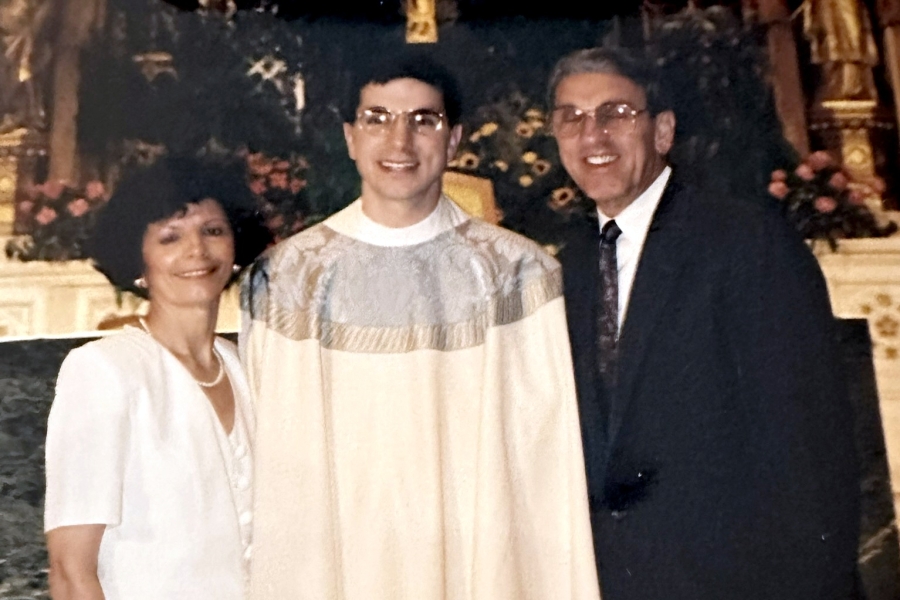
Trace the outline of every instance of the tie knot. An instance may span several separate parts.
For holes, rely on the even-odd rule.
[[[614,220],[609,220],[602,228],[600,236],[601,244],[614,244],[622,232],[621,230]]]

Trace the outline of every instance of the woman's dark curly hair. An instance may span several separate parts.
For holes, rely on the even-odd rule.
[[[245,167],[238,163],[226,163],[187,157],[163,157],[153,164],[130,173],[120,182],[108,203],[99,213],[97,222],[86,249],[95,266],[116,287],[147,298],[147,290],[136,286],[134,281],[144,273],[142,249],[144,236],[150,224],[182,214],[189,204],[211,198],[218,202],[226,214],[234,234],[235,263],[241,267],[249,265],[273,240],[256,208],[256,204],[247,184]]]

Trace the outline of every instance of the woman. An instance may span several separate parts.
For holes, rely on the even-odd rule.
[[[253,203],[241,171],[214,167],[195,160],[169,158],[123,181],[99,218],[89,251],[97,266],[117,288],[130,290],[149,299],[149,310],[139,325],[73,350],[62,365],[49,418],[46,451],[45,528],[50,559],[50,586],[53,599],[145,599],[237,600],[243,598],[251,546],[251,438],[254,422],[248,387],[232,344],[213,335],[221,292],[268,242],[267,234],[252,211]]]

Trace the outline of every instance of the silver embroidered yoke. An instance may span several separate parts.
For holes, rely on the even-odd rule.
[[[477,220],[468,220],[424,243],[397,247],[376,246],[339,234],[323,223],[288,241],[255,269],[243,302],[254,319],[292,340],[318,339],[325,348],[355,352],[393,353],[424,349],[455,350],[483,343],[487,328],[517,321],[561,294],[561,273],[557,262],[520,236]]]

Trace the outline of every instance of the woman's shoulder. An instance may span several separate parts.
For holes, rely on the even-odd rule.
[[[136,328],[128,327],[124,329],[89,342],[71,351],[68,356],[89,355],[95,358],[102,357],[112,362],[127,361],[147,357],[155,352],[155,344],[146,333]]]
[[[133,328],[126,329],[89,342],[69,352],[61,366],[60,375],[76,373],[83,377],[113,376],[118,372],[128,373],[132,376],[143,367],[158,361],[158,350],[152,339],[140,330]]]

